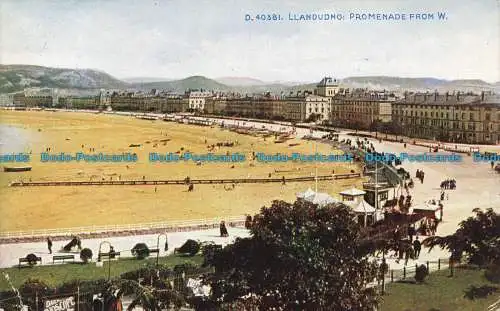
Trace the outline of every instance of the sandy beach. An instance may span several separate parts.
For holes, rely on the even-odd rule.
[[[45,229],[95,225],[138,223],[244,215],[254,213],[275,199],[294,200],[296,193],[314,187],[314,183],[260,184],[235,185],[234,190],[225,190],[223,185],[196,185],[194,192],[187,192],[187,186],[156,186],[134,186],[44,187],[16,188],[7,186],[11,181],[82,180],[132,180],[151,179],[216,178],[267,178],[271,172],[272,177],[313,176],[316,169],[315,164],[299,163],[262,163],[251,160],[253,152],[314,154],[315,148],[314,143],[297,139],[290,140],[285,144],[275,144],[274,139],[242,135],[215,127],[205,127],[158,121],[150,121],[121,116],[83,113],[26,111],[0,111],[0,124],[21,128],[36,137],[24,151],[31,152],[32,172],[14,173],[0,172],[1,231]],[[248,160],[241,163],[206,163],[200,166],[193,162],[165,163],[150,163],[148,158],[149,152],[168,153],[182,150],[202,154],[209,152],[207,146],[220,142],[235,142],[235,147],[221,147],[212,152],[217,154],[244,153]],[[131,164],[119,163],[40,163],[40,156],[49,147],[51,153],[99,153],[114,154],[128,152],[138,154],[139,162]],[[360,187],[363,179],[319,182],[317,189],[337,197],[338,192],[352,186]],[[333,169],[336,173],[347,173],[351,170],[360,171],[358,166],[339,163],[317,164],[318,175],[330,175]],[[318,144],[317,151],[323,154],[340,154],[329,146]],[[128,147],[134,143],[141,147]],[[291,147],[287,144],[300,144]]]

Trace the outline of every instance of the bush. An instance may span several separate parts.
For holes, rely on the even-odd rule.
[[[500,265],[491,265],[485,272],[485,278],[489,281],[496,284],[500,284]]]
[[[484,285],[479,287],[477,286],[472,285],[470,286],[465,291],[464,298],[469,298],[467,299],[474,300],[480,298],[487,298],[488,296],[498,292],[498,288],[494,286],[492,286]]]
[[[211,266],[214,261],[214,259],[218,252],[219,252],[223,249],[222,245],[212,244],[207,244],[202,247],[202,252],[204,257],[204,261],[202,265],[204,267]]]
[[[425,265],[421,265],[417,267],[415,273],[415,279],[417,283],[422,283],[428,275],[430,273]]]
[[[189,239],[179,248],[176,249],[175,252],[188,255],[191,256],[195,256],[200,250],[200,243],[197,242],[197,241]]]
[[[145,243],[138,243],[133,247],[131,251],[133,256],[134,256],[138,259],[143,259],[149,256],[150,255],[150,251],[148,247]]]
[[[35,254],[31,253],[26,256],[27,261],[28,259],[28,263],[31,267],[32,266],[37,264],[37,258],[38,258]]]
[[[85,263],[87,263],[91,260],[93,255],[92,251],[88,248],[85,248],[81,250],[80,255],[81,260]]]
[[[36,296],[41,297],[45,296],[52,293],[54,290],[41,280],[30,278],[24,282],[19,288],[19,292],[23,299],[23,303],[29,306],[29,310],[43,310],[44,304],[43,298],[36,300]],[[27,256],[34,255],[30,254]]]

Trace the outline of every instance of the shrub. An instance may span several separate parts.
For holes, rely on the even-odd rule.
[[[200,243],[197,242],[197,241],[189,239],[179,248],[175,251],[182,254],[190,255],[188,256],[194,256],[199,252],[200,248]]]
[[[138,243],[133,247],[131,251],[133,256],[134,256],[138,259],[143,259],[149,256],[150,255],[150,251],[148,247],[145,243]]]
[[[417,283],[422,283],[427,276],[428,276],[429,272],[426,266],[425,265],[421,265],[417,267],[415,271],[415,279]]]
[[[23,299],[23,303],[29,306],[29,310],[43,310],[44,304],[43,298],[36,300],[36,296],[41,297],[45,296],[53,292],[53,289],[49,287],[46,283],[38,279],[30,278],[24,282],[19,288],[19,292]],[[34,255],[35,254],[31,254],[27,256]]]
[[[85,263],[87,263],[91,260],[93,255],[92,251],[88,248],[85,248],[81,250],[80,255],[81,260]]]
[[[31,267],[32,266],[37,264],[37,256],[35,254],[31,253],[26,256],[27,261],[28,259],[28,263]]]
[[[485,285],[478,287],[479,286],[470,285],[465,291],[464,298],[467,298],[471,300],[474,300],[478,298],[485,298],[494,293],[498,292],[498,288],[494,286],[491,286]]]
[[[485,272],[485,278],[491,282],[493,283],[500,284],[500,265],[491,265]]]
[[[216,254],[222,250],[222,245],[212,244],[207,244],[202,247],[202,252],[204,257],[204,261],[202,266],[205,267],[210,266],[213,262],[216,255]]]

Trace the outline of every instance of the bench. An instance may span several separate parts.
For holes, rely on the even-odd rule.
[[[150,251],[150,254],[156,253],[159,253],[159,249],[157,248],[154,248],[150,249],[149,253]]]
[[[23,263],[28,263],[29,265],[29,260],[25,257],[23,258],[19,258],[19,269]],[[39,262],[42,263],[42,258],[40,257],[36,257],[36,259],[35,263]]]
[[[65,260],[72,260],[74,263],[75,256],[73,255],[56,255],[54,256],[53,257],[53,264],[57,261],[62,261],[64,263]]]
[[[117,257],[120,257],[120,252],[110,252],[106,253],[99,253],[98,255],[98,259],[97,261],[99,262],[104,259],[108,260],[113,259]]]

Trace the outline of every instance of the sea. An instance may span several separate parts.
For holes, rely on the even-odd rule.
[[[30,130],[19,127],[4,124],[0,124],[0,154],[19,153],[24,152],[29,153],[36,138],[38,133],[34,133]]]

